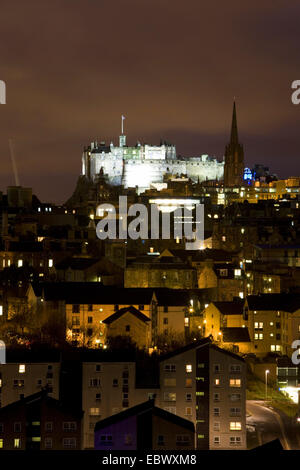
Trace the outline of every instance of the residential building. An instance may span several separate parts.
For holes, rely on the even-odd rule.
[[[176,450],[178,451],[194,449],[194,425],[191,421],[178,416],[155,406],[153,400],[149,400],[145,402],[97,422],[95,428],[95,450],[135,450],[139,451],[154,450]]]
[[[164,356],[160,360],[160,393],[158,401],[158,406],[177,415],[194,422],[196,429],[196,442],[195,446],[198,450],[211,449],[246,449],[246,365],[243,359],[239,356],[216,346],[207,338],[206,338]]]
[[[81,410],[75,410],[62,404],[60,401],[48,396],[46,389],[33,394],[0,408],[0,450],[44,450],[81,450],[81,426],[82,414]]]

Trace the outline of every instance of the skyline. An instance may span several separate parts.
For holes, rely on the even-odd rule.
[[[193,0],[184,5],[176,0],[171,5],[163,0],[148,2],[134,0],[96,3],[79,0],[71,5],[65,0],[42,5],[37,0],[5,2],[1,7],[0,30],[0,78],[7,84],[7,105],[0,105],[0,151],[2,168],[0,186],[3,191],[14,182],[9,150],[9,139],[13,139],[21,186],[31,186],[41,200],[62,203],[71,196],[81,169],[80,162],[83,147],[94,139],[118,142],[121,114],[126,115],[125,130],[129,145],[139,140],[155,144],[162,138],[176,144],[178,154],[192,156],[207,153],[221,160],[230,136],[232,101],[236,97],[240,140],[244,147],[246,167],[260,162],[282,177],[298,175],[300,107],[291,103],[291,83],[298,78],[297,45],[299,41],[298,21],[300,5],[287,5],[283,1],[239,2],[232,0],[222,7],[214,1],[204,6]]]

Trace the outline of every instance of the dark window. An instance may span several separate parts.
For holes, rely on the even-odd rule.
[[[80,313],[80,305],[78,304],[73,304],[72,308],[72,312],[75,313]]]
[[[281,328],[281,323],[279,322],[276,323],[276,328],[279,329]]]
[[[94,305],[90,304],[88,306],[88,311],[93,311],[93,306]]]
[[[88,323],[93,323],[93,317],[89,316],[88,319]]]
[[[14,425],[14,432],[21,432],[21,423],[19,422],[15,422]]]
[[[115,311],[119,310],[119,306],[120,305],[116,304],[115,303],[114,308]]]
[[[139,305],[139,310],[144,310],[144,305]]]
[[[131,331],[130,330],[130,325],[126,325],[125,330],[127,332]]]
[[[163,320],[163,324],[166,325],[168,324],[168,318],[164,318]]]
[[[49,421],[45,423],[45,431],[48,432],[52,432],[53,430],[53,422]]]
[[[164,306],[163,310],[165,314],[166,313],[168,312],[168,306]]]

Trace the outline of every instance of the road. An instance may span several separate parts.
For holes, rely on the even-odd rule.
[[[256,429],[257,445],[261,445],[275,439],[279,438],[285,450],[300,450],[300,425],[294,424],[296,422],[279,411],[271,408],[269,403],[267,407],[265,402],[261,401],[247,400],[247,421],[248,429],[252,426],[252,430]],[[253,436],[254,432],[248,434],[248,438]]]

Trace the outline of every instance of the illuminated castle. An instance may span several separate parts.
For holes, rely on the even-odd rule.
[[[86,177],[90,182],[95,182],[99,174],[105,175],[111,185],[122,185],[126,188],[131,187],[136,187],[139,193],[151,187],[158,187],[164,182],[165,178],[172,178],[179,177],[183,175],[189,178],[196,183],[207,180],[222,180],[224,172],[224,162],[219,162],[218,160],[207,155],[202,155],[199,157],[180,157],[176,155],[176,147],[168,143],[164,142],[157,146],[138,143],[132,147],[126,145],[126,136],[123,132],[123,118],[122,120],[122,133],[119,138],[119,146],[115,146],[112,142],[108,145],[103,142],[92,142],[89,146],[85,148],[82,157],[82,175]]]

